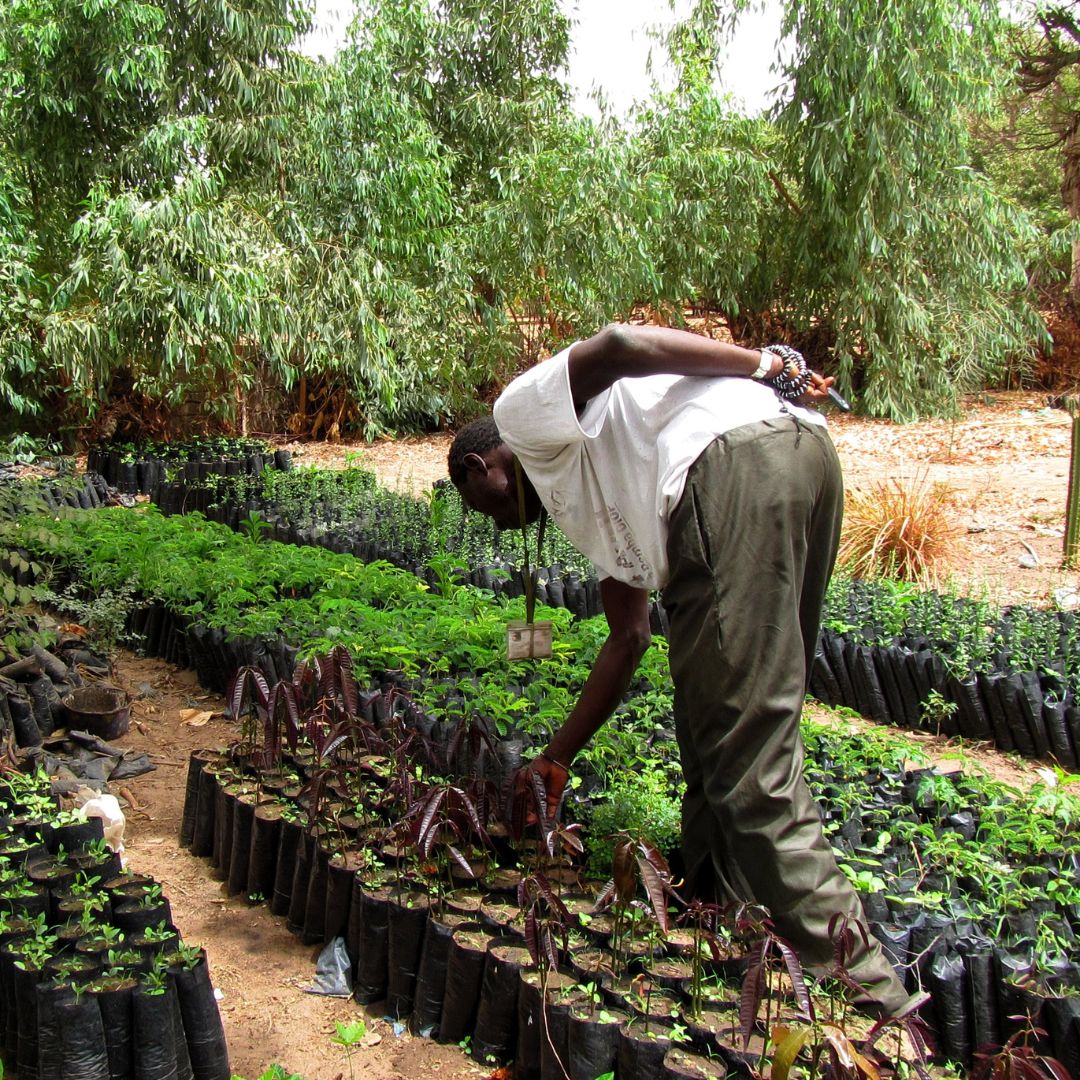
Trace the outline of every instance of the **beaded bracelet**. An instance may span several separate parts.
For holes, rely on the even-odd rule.
[[[783,367],[778,374],[765,380],[779,396],[787,400],[795,401],[802,397],[811,384],[811,373],[801,353],[788,345],[768,345],[764,351],[774,354],[783,361]]]

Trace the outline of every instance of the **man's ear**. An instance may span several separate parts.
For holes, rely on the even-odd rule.
[[[463,463],[467,471],[471,473],[476,473],[482,476],[486,476],[489,470],[488,464],[481,455],[474,453],[469,453],[464,456]]]

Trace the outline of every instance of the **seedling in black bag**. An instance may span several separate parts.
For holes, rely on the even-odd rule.
[[[974,1054],[975,1064],[970,1074],[971,1080],[1048,1080],[1070,1080],[1070,1074],[1061,1062],[1054,1058],[1039,1053],[1031,1043],[1045,1036],[1045,1031],[1029,1024],[1013,1035],[1000,1049],[978,1052]]]

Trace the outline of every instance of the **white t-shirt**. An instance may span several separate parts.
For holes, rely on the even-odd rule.
[[[731,429],[788,412],[809,423],[825,424],[821,414],[783,402],[771,388],[745,377],[700,378],[663,375],[621,379],[589,401],[578,416],[570,392],[568,360],[572,346],[515,379],[494,404],[494,418],[503,440],[516,455],[547,510],[569,540],[594,563],[600,573],[640,588],[661,588],[668,582],[667,522],[680,497],[690,466],[716,437]]]

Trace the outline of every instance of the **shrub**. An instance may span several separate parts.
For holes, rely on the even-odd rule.
[[[952,491],[947,485],[932,483],[923,475],[908,479],[895,477],[879,482],[864,490],[854,489],[848,492],[845,509],[845,519],[838,559],[840,565],[853,576],[862,578],[889,577],[925,583],[935,582],[956,531],[951,515]]]
[[[681,796],[684,786],[681,782],[674,788],[665,770],[645,768],[640,772],[624,772],[613,778],[607,790],[598,796],[591,815],[587,837],[590,870],[601,875],[609,874],[611,869],[615,835],[622,832],[648,840],[666,857],[678,847],[681,830]]]

